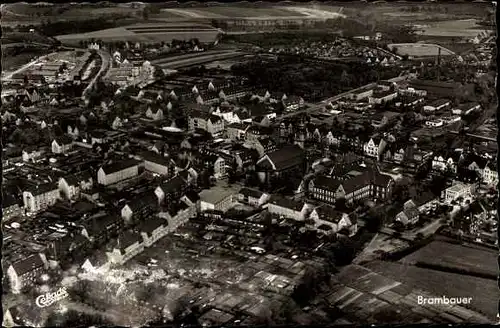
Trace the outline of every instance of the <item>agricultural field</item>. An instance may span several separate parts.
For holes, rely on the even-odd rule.
[[[111,6],[109,7],[85,6],[51,5],[53,6],[37,6],[24,3],[17,3],[3,6],[2,9],[2,20],[9,21],[25,21],[30,23],[49,19],[53,21],[56,20],[68,20],[77,21],[114,15],[123,16],[132,16],[138,13],[140,14],[140,10],[126,7]]]
[[[460,268],[468,270],[495,274],[498,272],[498,268],[496,260],[497,256],[496,252],[492,250],[478,246],[470,245],[472,246],[459,245],[437,240],[399,261],[402,263],[408,263],[420,261],[432,264],[440,264],[444,266]]]
[[[181,40],[187,40],[197,38],[200,42],[205,43],[214,42],[219,32],[217,30],[206,25],[180,24],[142,24],[108,29],[85,33],[81,33],[64,35],[60,35],[55,38],[66,44],[73,44],[77,43],[81,40],[95,39],[99,39],[105,42],[112,41],[147,42],[170,42],[174,39]]]
[[[441,56],[454,55],[456,54],[451,51],[441,46],[435,44],[413,43],[405,43],[403,44],[389,44],[388,47],[393,51],[400,55],[406,55],[416,57],[437,56],[439,53],[439,48],[441,48]]]
[[[446,295],[448,297],[472,297],[471,309],[483,314],[494,321],[498,311],[498,287],[496,281],[492,280],[472,277],[453,273],[449,273],[426,269],[395,262],[375,261],[364,265],[369,269],[418,289],[426,291],[438,296]]]
[[[437,22],[434,22],[424,25],[418,33],[424,36],[437,36],[458,37],[473,38],[478,35],[482,33],[487,32],[483,27],[477,24],[477,20],[473,19],[467,19],[465,20],[453,20]]]

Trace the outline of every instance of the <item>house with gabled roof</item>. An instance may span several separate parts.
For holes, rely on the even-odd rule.
[[[48,267],[48,263],[46,259],[44,254],[37,253],[31,255],[24,259],[13,263],[9,265],[6,272],[8,277],[12,292],[15,294],[19,294],[23,288],[33,286],[35,283],[45,271]]]
[[[157,241],[165,236],[169,232],[168,221],[155,216],[149,219],[142,223],[139,229],[144,242],[144,247],[149,247],[153,245]]]
[[[194,131],[200,129],[205,131],[209,133],[214,137],[222,135],[224,131],[224,120],[219,116],[204,112],[194,111],[190,113],[189,118],[188,126],[190,131]]]
[[[60,197],[60,192],[57,185],[52,183],[46,183],[44,184],[31,186],[23,191],[23,201],[24,207],[27,213],[35,213],[45,209],[55,204]]]
[[[386,140],[381,136],[372,136],[368,142],[364,144],[364,152],[366,156],[373,157],[379,159],[383,153],[384,150],[387,144]]]
[[[139,162],[135,160],[120,160],[118,161],[109,163],[102,166],[98,171],[98,175],[97,179],[99,184],[106,186],[120,182],[134,177],[138,176]]]
[[[173,174],[174,168],[174,164],[170,158],[163,156],[157,154],[152,152],[144,152],[140,155],[144,160],[144,167],[146,171],[152,172],[160,175],[169,176]]]
[[[142,236],[138,233],[134,232],[126,231],[118,237],[118,238],[111,252],[107,252],[106,254],[108,258],[111,265],[122,265],[129,260],[135,256],[141,253],[144,249],[144,244]]]
[[[303,201],[298,201],[274,195],[270,199],[268,203],[264,207],[272,214],[277,215],[281,217],[293,219],[297,221],[304,221],[308,216],[312,210],[313,206]]]
[[[271,196],[268,194],[264,192],[255,189],[247,188],[245,187],[240,190],[238,196],[238,200],[243,203],[248,204],[255,207],[260,207],[267,203],[269,200]]]
[[[177,200],[186,191],[188,187],[188,183],[179,175],[170,178],[162,183],[156,188],[154,192],[156,196],[159,203],[163,205],[168,205],[172,202]]]
[[[356,220],[350,219],[349,215],[346,213],[338,211],[332,206],[328,205],[322,205],[314,208],[311,212],[309,216],[310,224],[308,224],[308,227],[325,234],[333,234],[337,233],[343,229],[347,229],[349,232],[349,236],[354,235],[357,231],[357,224]],[[329,229],[325,227],[321,229],[322,226],[326,226],[330,228]]]
[[[62,136],[57,137],[53,140],[51,144],[52,152],[56,154],[62,154],[66,153],[70,151],[73,145],[73,139],[70,137],[66,135],[62,135]]]
[[[159,212],[160,208],[159,209],[157,198],[153,192],[146,192],[145,194],[141,194],[137,196],[133,199],[127,201],[121,210],[121,215],[123,219],[126,226],[133,225],[143,221],[154,215],[154,214]]]
[[[484,168],[482,178],[483,182],[487,185],[494,185],[498,184],[498,173],[496,161],[492,160],[491,160],[489,161],[488,161]]]

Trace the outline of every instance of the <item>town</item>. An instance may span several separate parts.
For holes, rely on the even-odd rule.
[[[4,326],[65,326],[77,318],[87,325],[156,325],[176,323],[200,325],[422,323],[492,323],[496,315],[497,183],[496,54],[494,30],[463,41],[470,48],[462,54],[439,49],[430,55],[400,53],[404,47],[382,32],[351,36],[335,35],[290,43],[259,36],[213,34],[225,26],[213,21],[213,25],[139,26],[127,29],[131,39],[118,40],[92,32],[64,35],[52,49],[2,73],[2,198]],[[190,29],[204,36],[165,41],[134,41],[137,34],[174,33]],[[443,296],[473,298],[470,304],[439,307],[417,303],[417,297]],[[35,304],[36,297],[65,287],[67,293],[42,309]],[[35,27],[22,33],[36,34]]]

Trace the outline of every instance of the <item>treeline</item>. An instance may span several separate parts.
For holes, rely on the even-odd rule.
[[[234,74],[245,76],[255,85],[259,85],[270,90],[279,90],[288,94],[294,94],[300,96],[309,101],[315,101],[341,93],[345,91],[377,81],[392,78],[399,74],[398,70],[390,67],[384,68],[371,67],[364,63],[359,62],[347,64],[337,63],[306,63],[305,60],[298,57],[284,56],[280,56],[278,62],[265,62],[258,60],[232,66],[231,70]]]
[[[49,36],[54,36],[64,34],[86,33],[103,29],[113,28],[121,26],[118,19],[123,19],[123,15],[112,15],[108,18],[103,18],[83,20],[76,23],[73,21],[60,21],[54,22],[48,21],[41,24],[38,28],[44,35]]]

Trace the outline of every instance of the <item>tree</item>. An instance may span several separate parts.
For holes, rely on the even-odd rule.
[[[151,10],[150,10],[149,6],[147,6],[143,9],[142,16],[144,20],[149,20]]]

